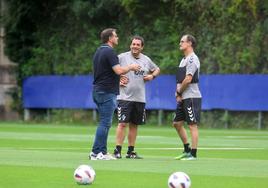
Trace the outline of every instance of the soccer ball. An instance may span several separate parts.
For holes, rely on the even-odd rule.
[[[74,178],[77,183],[82,185],[91,184],[92,184],[95,178],[96,173],[95,173],[94,169],[90,166],[86,165],[81,165],[77,167],[77,168],[74,172]]]
[[[189,177],[186,173],[182,172],[173,172],[175,173],[171,174],[168,180],[168,187],[171,188],[190,188],[191,184],[191,181]]]

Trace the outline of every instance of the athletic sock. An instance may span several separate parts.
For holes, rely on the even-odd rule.
[[[184,145],[184,152],[189,153],[191,150],[190,146],[189,148],[189,143],[185,144]]]
[[[197,157],[197,149],[191,149],[191,154],[193,157]]]
[[[122,147],[121,145],[116,145],[116,149],[121,155],[121,151]]]
[[[134,146],[128,146],[128,150],[127,153],[129,154],[134,151]]]

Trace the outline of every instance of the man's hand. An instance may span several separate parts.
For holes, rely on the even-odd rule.
[[[129,70],[136,71],[140,70],[141,68],[142,67],[138,64],[134,63],[135,64],[131,64],[127,67],[129,67]]]
[[[127,76],[125,75],[120,75],[120,86],[126,87],[127,83],[128,85],[129,80]]]
[[[151,74],[147,75],[146,75],[143,77],[144,81],[150,81],[154,79],[154,76]]]
[[[178,94],[177,90],[175,93],[176,101],[178,102],[182,102],[182,95],[180,94]]]

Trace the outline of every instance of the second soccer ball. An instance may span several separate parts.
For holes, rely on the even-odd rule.
[[[87,165],[81,165],[78,167],[77,168],[74,173],[74,178],[77,183],[80,184],[86,185],[87,184],[92,184],[95,178],[96,174],[94,170],[91,166]]]
[[[168,180],[168,187],[171,188],[190,188],[191,184],[191,181],[189,177],[186,173],[182,172],[173,172],[175,173],[171,174]]]

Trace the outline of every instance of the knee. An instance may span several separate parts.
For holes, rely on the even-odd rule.
[[[112,119],[100,119],[100,121],[99,125],[105,127],[110,128],[112,124]]]
[[[172,124],[174,128],[179,129],[181,129],[183,126],[183,122],[173,122],[173,124]]]
[[[118,129],[120,129],[124,130],[126,126],[126,124],[124,123],[119,123],[118,125]]]
[[[190,124],[189,127],[190,131],[194,131],[198,129],[197,125],[195,124]]]

